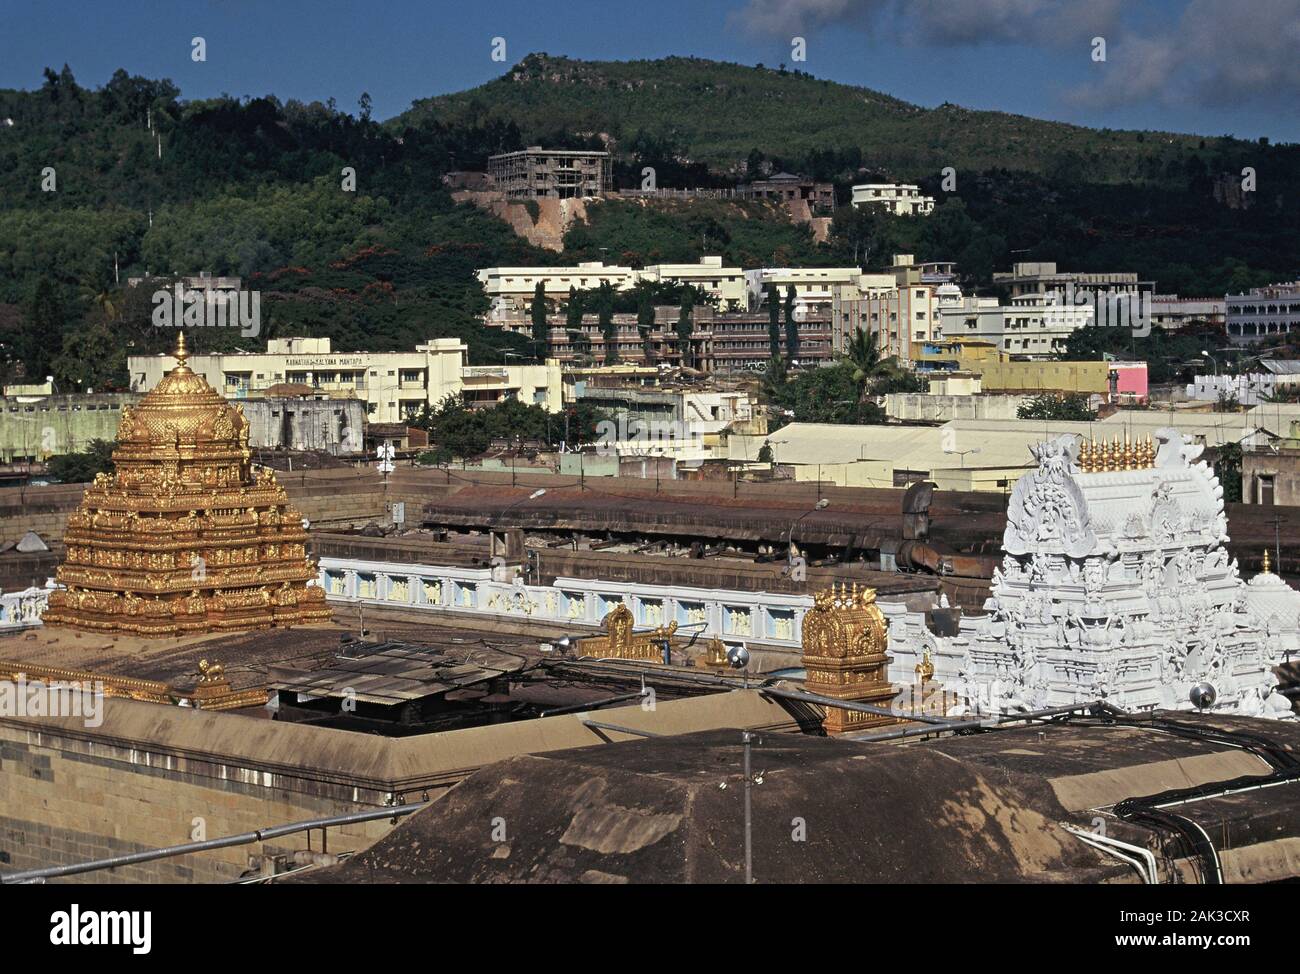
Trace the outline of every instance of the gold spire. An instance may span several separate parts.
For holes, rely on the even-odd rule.
[[[188,352],[183,331],[178,331],[177,343],[173,355],[177,362],[177,368],[184,368],[187,366]]]
[[[150,637],[328,621],[323,589],[312,584],[318,569],[306,556],[307,537],[300,515],[271,474],[254,475],[248,443],[249,424],[240,406],[229,403],[185,364],[188,354],[181,334],[175,352],[178,364],[134,407],[123,407],[113,454],[115,472],[99,474],[68,521],[64,539],[67,554],[56,575],[63,588],[51,594],[43,623],[100,631],[131,632]]]
[[[1271,570],[1269,552],[1266,547],[1263,551],[1263,556],[1262,573],[1270,573]]]

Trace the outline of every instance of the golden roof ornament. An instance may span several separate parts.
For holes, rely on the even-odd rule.
[[[1270,573],[1271,569],[1269,552],[1266,547],[1263,551],[1262,573]]]
[[[815,593],[813,607],[804,616],[802,627],[802,662],[806,672],[805,688],[811,693],[887,709],[896,693],[888,678],[887,629],[883,614],[875,602],[875,589],[860,587],[854,582],[851,589],[845,584]],[[896,722],[894,717],[827,705],[823,725],[828,734],[838,734]]]
[[[98,475],[69,519],[65,535],[66,557],[55,578],[64,588],[51,594],[43,622],[48,625],[153,636],[285,626],[329,620],[323,589],[310,584],[317,571],[306,555],[307,536],[300,515],[275,479],[254,477],[248,443],[248,422],[239,406],[231,404],[189,368],[184,336],[179,334],[174,356],[178,362],[134,408],[123,408],[113,455],[115,473]]]
[[[1150,435],[1143,441],[1134,441],[1126,429],[1122,443],[1117,433],[1109,443],[1104,437],[1099,442],[1091,432],[1086,440],[1081,437],[1075,465],[1079,473],[1094,473],[1149,469],[1155,465],[1156,447]]]

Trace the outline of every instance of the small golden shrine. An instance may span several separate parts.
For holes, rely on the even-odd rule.
[[[635,660],[663,663],[663,641],[671,639],[677,628],[677,621],[672,621],[668,625],[640,633],[634,633],[634,616],[625,604],[621,603],[606,615],[603,621],[607,631],[605,636],[588,637],[579,641],[581,655],[590,657]]]
[[[248,443],[249,426],[241,407],[229,403],[188,367],[183,333],[177,340],[176,365],[135,408],[123,407],[113,458],[117,472],[99,474],[68,521],[65,537],[66,556],[56,575],[64,589],[51,594],[43,620],[46,625],[156,636],[263,628],[329,620],[322,588],[306,585],[317,573],[306,555],[307,535],[300,516],[269,469],[253,474]]]
[[[888,679],[887,630],[883,614],[875,602],[875,590],[854,584],[850,590],[846,585],[821,591],[814,596],[814,604],[804,617],[802,643],[807,692],[828,697],[887,708],[897,693]],[[884,724],[896,723],[897,718],[827,706],[823,726],[829,735],[858,731]]]

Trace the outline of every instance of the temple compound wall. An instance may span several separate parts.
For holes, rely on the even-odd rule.
[[[0,716],[0,874],[76,863],[249,832],[273,826],[436,799],[479,768],[510,757],[636,739],[640,731],[674,735],[714,729],[795,730],[799,724],[779,703],[753,689],[663,701],[649,711],[638,702],[600,711],[611,722],[629,731],[586,727],[580,712],[395,738],[231,713],[113,698],[103,700],[102,723],[92,727],[79,717]],[[365,848],[391,828],[392,818],[329,828],[323,844],[320,831],[72,876],[54,882],[231,882],[250,869],[250,858],[289,857],[307,851],[337,854]]]
[[[522,620],[586,628],[600,626],[609,612],[626,605],[639,629],[676,623],[683,633],[741,642],[757,642],[797,652],[802,644],[804,618],[813,605],[813,596],[787,593],[751,592],[627,583],[595,579],[557,578],[553,585],[526,584],[515,565],[484,568],[427,565],[322,557],[318,582],[328,601]]]
[[[1039,466],[1018,481],[1009,503],[1002,567],[995,571],[985,614],[962,619],[956,636],[938,636],[927,629],[922,616],[895,605],[881,604],[889,626],[890,678],[899,683],[914,683],[919,667],[933,666],[933,680],[966,701],[957,710],[984,713],[1040,709],[1101,699],[1127,710],[1192,709],[1194,695],[1203,709],[1259,716],[1290,716],[1290,703],[1275,690],[1274,667],[1300,647],[1300,595],[1267,569],[1246,584],[1224,546],[1229,539],[1221,486],[1196,445],[1173,429],[1160,429],[1147,444],[1095,444],[1066,434],[1034,449]]]

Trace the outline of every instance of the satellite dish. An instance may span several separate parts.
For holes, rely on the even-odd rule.
[[[749,652],[745,646],[741,645],[737,645],[728,649],[726,655],[729,665],[735,669],[744,669],[748,664],[750,657]]]
[[[1207,709],[1213,706],[1217,699],[1217,691],[1213,685],[1205,682],[1194,685],[1189,694],[1190,701],[1197,709]]]

